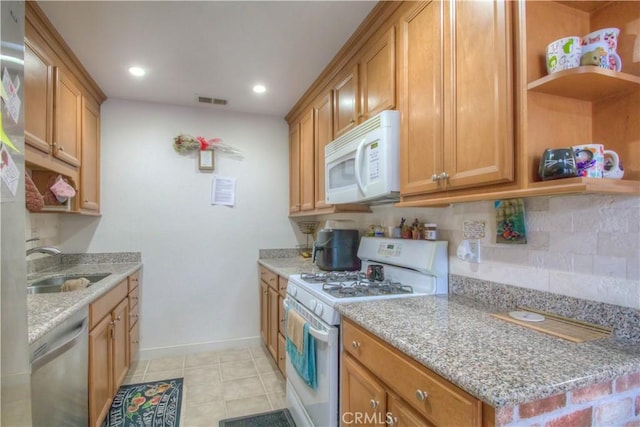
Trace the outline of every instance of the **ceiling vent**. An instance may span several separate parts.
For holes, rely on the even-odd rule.
[[[215,98],[203,96],[197,96],[197,101],[200,103],[216,105],[227,105],[228,101],[225,99]]]

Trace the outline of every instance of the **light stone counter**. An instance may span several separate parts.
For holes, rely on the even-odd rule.
[[[317,272],[321,271],[316,265],[312,263],[310,258],[305,259],[300,256],[292,256],[294,257],[276,258],[262,258],[258,259],[259,263],[280,276],[286,278],[293,274]]]
[[[488,313],[506,311],[497,307],[490,307],[465,297],[450,295],[403,298],[344,304],[338,306],[339,312],[433,371],[495,408],[516,405],[617,378],[624,375],[640,371],[640,345],[613,338],[576,344],[491,317]]]
[[[64,262],[28,276],[28,283],[32,283],[39,279],[56,275],[69,274],[87,274],[110,273],[110,275],[82,290],[67,292],[27,295],[28,325],[28,340],[30,344],[38,339],[79,310],[88,305],[142,267],[140,254],[105,254],[86,256],[63,255]]]

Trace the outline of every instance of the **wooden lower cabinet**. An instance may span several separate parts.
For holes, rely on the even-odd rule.
[[[136,315],[139,311],[139,272],[136,272],[89,305],[89,322],[90,326],[89,339],[89,426],[101,427],[118,389],[122,385],[132,360],[137,357],[139,345],[139,319],[134,316],[135,324],[131,324],[132,314]],[[133,308],[129,307],[134,304]]]
[[[456,386],[347,319],[343,319],[342,328],[343,351],[342,356],[342,408],[341,421],[343,425],[357,423],[361,425],[370,425],[381,424],[415,426],[484,426],[487,421],[493,418],[493,408]],[[360,421],[355,420],[356,415],[360,417]]]
[[[262,340],[282,374],[285,375],[285,367],[286,355],[284,323],[285,325],[283,300],[286,295],[286,278],[280,277],[276,274],[263,266],[259,266],[260,279],[259,283],[260,295],[260,331]]]

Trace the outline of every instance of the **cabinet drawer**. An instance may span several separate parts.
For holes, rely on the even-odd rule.
[[[130,291],[128,296],[129,300],[129,305],[130,309],[132,309],[138,305],[139,301],[139,288],[136,287],[136,288]]]
[[[127,297],[127,280],[123,280],[123,281],[107,293],[89,305],[89,328],[90,330],[98,324],[102,318],[103,318],[113,310],[121,301]]]
[[[139,270],[131,274],[128,278],[128,291],[131,292],[131,291],[139,286],[140,278],[140,272]]]
[[[286,297],[286,291],[287,287],[288,279],[283,277],[278,277],[278,289],[281,296]]]
[[[277,287],[278,281],[278,275],[275,273],[262,266],[260,266],[260,278],[264,281],[272,288],[276,290],[277,290],[278,286]]]
[[[129,322],[130,328],[132,328],[134,324],[138,322],[139,316],[139,309],[140,305],[136,305],[135,307],[129,309]]]
[[[435,424],[455,426],[463,425],[468,426],[476,426],[480,425],[482,413],[482,406],[480,401],[387,344],[345,319],[343,323],[343,345],[345,350],[373,373],[404,400]]]

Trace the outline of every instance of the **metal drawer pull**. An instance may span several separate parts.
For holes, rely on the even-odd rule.
[[[375,409],[379,406],[379,402],[373,399],[370,402],[370,404],[371,408]]]
[[[419,389],[417,389],[416,392],[416,398],[420,401],[425,401],[428,397],[428,393]]]
[[[353,341],[352,344],[351,343],[353,349],[357,349],[360,348],[360,343],[356,341]]]
[[[398,421],[398,417],[394,417],[390,412],[387,414],[388,426],[394,426],[396,425]]]

